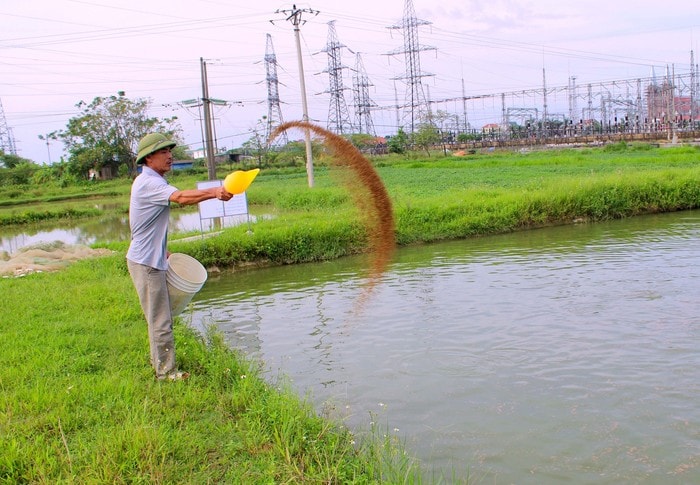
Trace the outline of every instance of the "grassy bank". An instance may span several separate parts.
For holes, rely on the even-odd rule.
[[[675,177],[694,176],[700,151],[695,147],[654,148],[648,145],[614,145],[607,148],[541,151],[528,153],[495,152],[460,157],[402,158],[378,158],[375,164],[392,197],[399,221],[398,235],[400,242],[453,236],[451,230],[441,237],[439,227],[422,236],[411,229],[411,223],[423,213],[439,211],[438,218],[448,220],[455,211],[454,205],[470,205],[476,210],[497,200],[499,204],[513,205],[509,197],[519,199],[523,196],[534,204],[546,204],[555,211],[547,217],[552,221],[559,218],[566,223],[571,215],[592,220],[633,215],[638,212],[676,209],[673,195],[653,194],[657,190],[666,190],[668,184],[675,185]],[[127,212],[130,180],[89,182],[77,187],[54,186],[5,188],[0,193],[0,225],[30,223],[46,219],[89,217],[108,211]],[[322,165],[316,168],[316,187],[309,191],[304,169],[264,169],[248,191],[249,205],[253,214],[260,211],[281,217],[283,226],[287,217],[306,214],[310,217],[352,211],[351,198],[334,170]],[[168,176],[177,187],[193,188],[197,181],[205,179],[207,174],[174,173]],[[639,192],[628,194],[634,198],[643,193],[649,200],[631,200],[627,207],[608,207],[609,201],[620,202],[610,190],[617,190],[620,183],[619,190]],[[567,200],[566,195],[578,193],[588,201]],[[516,217],[523,217],[530,208],[524,207],[513,211]],[[494,226],[493,231],[510,230],[510,226],[501,223]],[[223,179],[230,169],[220,167],[217,176]],[[535,214],[533,222],[537,223],[543,216]],[[556,209],[563,201],[566,211]],[[454,237],[464,237],[464,232],[456,232]],[[408,223],[400,224],[403,216]],[[530,224],[526,216],[522,223]],[[350,220],[357,218],[350,212]]]
[[[3,321],[0,332],[0,482],[77,483],[419,483],[417,467],[396,448],[374,439],[361,439],[321,418],[291,392],[261,380],[257,367],[224,348],[214,335],[203,341],[182,325],[176,331],[180,365],[194,375],[188,383],[155,383],[149,366],[145,325],[123,261],[126,243],[102,242],[118,252],[115,257],[83,261],[59,273],[0,280],[3,302]],[[436,159],[382,159],[376,164],[393,200],[398,244],[410,244],[520,230],[554,224],[592,221],[700,207],[698,149],[692,148],[615,147],[605,150],[496,154]],[[190,253],[207,265],[287,264],[335,258],[364,251],[367,236],[351,198],[334,171],[321,168],[316,172],[316,187],[309,191],[304,171],[263,171],[247,193],[252,212],[267,216],[250,226],[227,228],[217,237],[190,242],[172,241],[170,250]],[[22,210],[30,214],[57,210],[57,203],[37,198],[57,196],[47,187],[24,205],[0,205],[0,219]],[[109,188],[109,200],[120,194],[113,206],[124,211],[129,181],[116,181]],[[193,187],[200,176],[178,176],[173,183],[182,188]],[[80,207],[95,200],[73,200]]]
[[[601,149],[580,151],[572,150],[518,154],[501,154],[434,160],[404,160],[378,164],[378,170],[388,189],[394,205],[397,241],[401,245],[471,237],[535,228],[550,225],[598,221],[650,213],[689,209],[700,207],[700,151],[690,146],[669,149],[631,148],[621,152]],[[317,173],[315,189],[309,191],[304,173],[265,175],[249,189],[249,201],[272,209],[273,217],[256,223],[251,234],[246,227],[229,228],[220,237],[184,244],[173,242],[173,249],[190,253],[208,265],[230,266],[240,264],[287,264],[330,259],[363,251],[367,236],[346,188],[340,185],[332,170]],[[121,250],[124,244],[112,246]]]
[[[361,439],[332,421],[324,419],[280,383],[265,383],[255,365],[226,349],[215,335],[200,339],[183,325],[176,326],[176,339],[180,366],[193,374],[187,382],[156,383],[149,365],[146,327],[121,255],[82,261],[59,273],[34,274],[24,278],[0,280],[3,298],[3,322],[0,333],[0,483],[399,483],[414,480],[413,463],[391,459],[397,448],[376,439]]]

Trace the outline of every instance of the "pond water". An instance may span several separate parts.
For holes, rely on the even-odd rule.
[[[26,225],[3,228],[3,233],[0,237],[0,251],[6,251],[11,254],[24,247],[56,241],[61,241],[68,245],[78,244],[89,245],[99,242],[107,242],[124,241],[130,238],[128,215],[111,213],[101,217],[91,218],[72,221],[49,222],[33,225]],[[182,210],[171,211],[170,226],[170,234],[185,233],[195,231],[207,232],[214,229],[212,219],[201,219],[198,211]],[[225,227],[244,223],[255,220],[255,215],[225,217],[223,223]]]
[[[384,279],[360,308],[366,262],[362,256],[324,263],[226,273],[210,278],[185,316],[197,329],[213,324],[222,331],[230,345],[265,363],[270,380],[285,375],[301,395],[308,395],[319,411],[331,410],[361,436],[373,422],[404,443],[409,453],[419,459],[428,473],[444,473],[448,481],[469,476],[472,483],[596,483],[700,483],[700,352],[697,347],[700,334],[700,212],[690,211],[601,223],[557,227],[492,237],[400,249]]]

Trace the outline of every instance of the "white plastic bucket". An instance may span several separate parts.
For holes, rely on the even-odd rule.
[[[207,272],[203,265],[194,258],[186,254],[180,253],[172,253],[168,259],[168,268],[166,274],[166,278],[170,301],[171,313],[173,317],[179,315],[191,301],[193,297],[202,287],[207,279]]]

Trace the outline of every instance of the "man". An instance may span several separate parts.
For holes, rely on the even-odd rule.
[[[148,326],[151,362],[158,380],[184,380],[190,375],[179,371],[176,366],[171,312],[166,277],[168,265],[167,239],[170,202],[189,205],[215,198],[224,201],[230,200],[233,195],[227,192],[223,186],[200,190],[180,190],[165,181],[164,175],[171,170],[173,159],[171,151],[177,144],[161,133],[152,133],[142,138],[139,143],[136,163],[142,165],[142,173],[134,179],[131,190],[129,213],[131,233],[131,242],[126,256],[128,268],[139,298]]]

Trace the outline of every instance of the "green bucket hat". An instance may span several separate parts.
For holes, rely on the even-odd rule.
[[[144,163],[145,157],[161,149],[169,147],[174,147],[178,144],[176,142],[168,139],[165,135],[158,133],[153,133],[145,136],[141,139],[138,145],[138,152],[136,162],[138,164]]]

